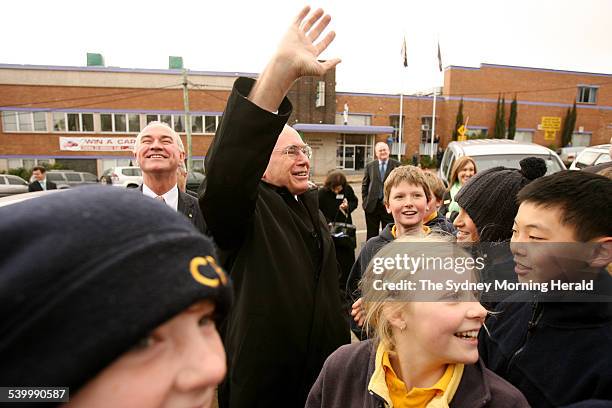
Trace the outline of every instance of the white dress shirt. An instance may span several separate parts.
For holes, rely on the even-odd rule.
[[[178,212],[178,203],[179,191],[176,183],[173,188],[160,196],[163,197],[165,202],[168,206]],[[143,184],[142,187],[143,194],[152,198],[158,197],[158,195],[149,188],[148,188],[146,184]]]

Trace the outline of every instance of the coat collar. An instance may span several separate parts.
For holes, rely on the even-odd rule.
[[[491,399],[490,383],[485,373],[486,368],[480,359],[474,364],[465,365],[462,377],[458,387],[452,400],[452,405],[459,407],[469,407],[478,408],[486,405]],[[371,343],[370,352],[370,356],[367,369],[367,379],[371,378],[374,373],[376,366],[376,359],[379,342],[374,340],[367,340]],[[383,396],[372,394],[373,397],[380,401],[384,401]]]

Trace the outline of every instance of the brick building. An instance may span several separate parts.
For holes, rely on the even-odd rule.
[[[138,131],[151,120],[165,120],[180,133],[185,143],[182,71],[175,69],[162,70],[103,67],[61,67],[0,64],[0,110],[2,114],[0,137],[0,170],[56,162],[70,168],[100,175],[108,167],[131,164],[131,146]],[[483,64],[478,68],[450,66],[444,71],[444,85],[436,99],[436,141],[443,147],[450,141],[460,100],[464,100],[464,116],[469,117],[468,134],[488,136],[493,132],[497,98],[501,93],[506,99],[506,122],[514,95],[518,100],[517,139],[560,148],[560,132],[546,136],[540,125],[543,117],[564,117],[568,107],[577,102],[578,117],[573,138],[573,145],[590,145],[607,143],[612,135],[612,75]],[[376,141],[390,141],[394,155],[401,150],[410,158],[414,152],[428,153],[431,139],[433,96],[403,95],[403,143],[401,148],[397,140],[399,124],[400,95],[335,92],[335,70],[321,78],[304,78],[296,83],[288,95],[295,107],[289,122],[313,148],[312,172],[321,176],[334,167],[359,172],[373,156],[373,146]],[[256,74],[188,71],[189,99],[192,121],[192,146],[194,168],[202,168],[205,156],[218,124],[233,82],[239,75],[255,78]]]

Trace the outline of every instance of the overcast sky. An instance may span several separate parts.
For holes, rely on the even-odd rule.
[[[309,5],[324,8],[332,17],[330,28],[337,32],[336,40],[321,57],[340,57],[344,61],[337,67],[337,91],[393,93],[423,91],[442,85],[442,75],[438,71],[436,42],[440,41],[444,66],[457,65],[477,67],[482,63],[537,67],[612,74],[612,0],[606,0],[472,0],[468,1],[400,0],[324,0]],[[2,2],[0,63],[79,66],[86,65],[86,52],[103,53],[106,65],[128,68],[167,68],[169,55],[182,56],[188,69],[208,71],[261,72],[291,20],[307,2],[292,0],[264,1],[249,0],[159,1],[106,0],[102,1],[37,0]],[[402,36],[406,37],[409,67],[402,67],[401,48]]]

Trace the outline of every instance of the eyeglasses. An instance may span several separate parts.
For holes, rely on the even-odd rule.
[[[294,145],[290,145],[282,149],[275,149],[275,151],[279,151],[282,153],[280,154],[285,154],[293,158],[297,158],[299,156],[299,152],[303,153],[309,160],[312,156],[312,149],[309,145],[299,146]]]

